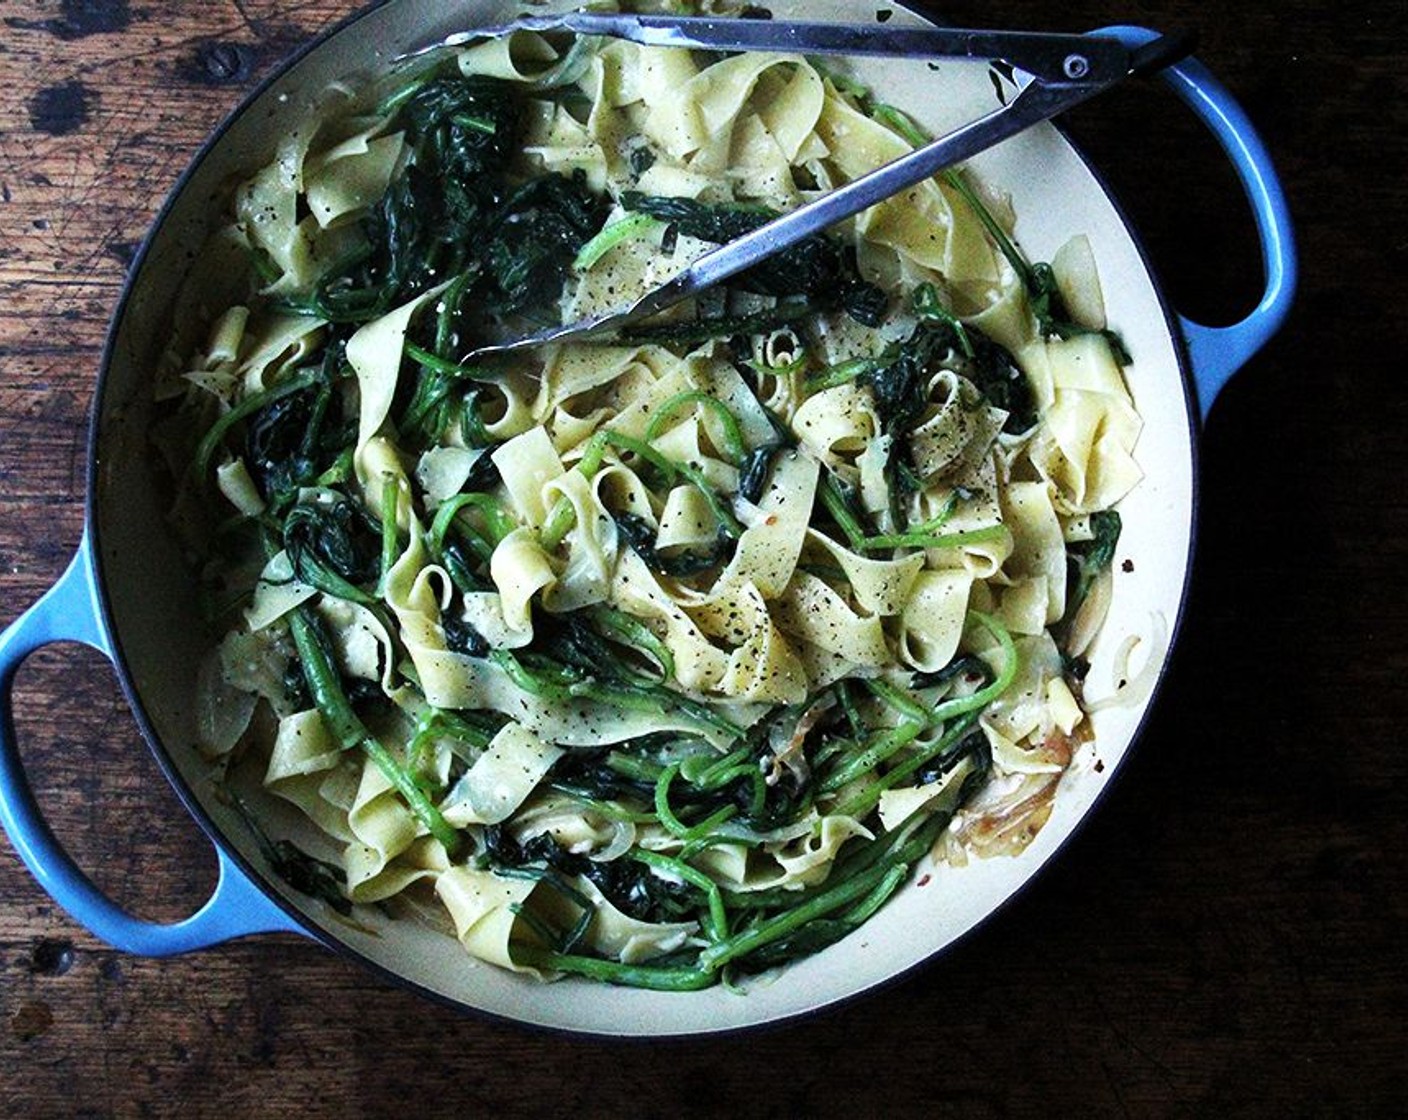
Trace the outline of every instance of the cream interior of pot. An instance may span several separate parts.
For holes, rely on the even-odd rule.
[[[99,401],[94,527],[105,589],[122,662],[155,742],[228,844],[257,870],[268,892],[282,898],[323,934],[403,979],[456,1003],[529,1023],[589,1033],[665,1035],[723,1030],[790,1017],[863,991],[930,957],[992,913],[1050,858],[1109,782],[1144,717],[1148,692],[1133,684],[1125,701],[1094,712],[1096,743],[1063,778],[1050,821],[1023,854],[927,868],[859,932],[811,958],[753,982],[743,995],[719,987],[699,993],[662,994],[567,979],[547,985],[471,960],[453,938],[410,920],[393,921],[370,908],[355,927],[268,874],[250,833],[213,791],[206,765],[191,747],[195,669],[211,640],[199,622],[192,582],[165,524],[165,494],[147,438],[152,368],[169,335],[168,308],[232,178],[258,168],[326,82],[367,72],[400,52],[452,30],[511,19],[517,4],[395,0],[344,28],[304,58],[243,111],[196,167],[156,231],[123,308]],[[1125,527],[1117,558],[1113,608],[1092,657],[1086,696],[1095,703],[1115,691],[1122,647],[1140,638],[1131,668],[1156,678],[1179,610],[1189,560],[1193,499],[1190,410],[1175,345],[1161,301],[1136,244],[1094,175],[1055,129],[1044,125],[1005,143],[973,162],[981,177],[1011,193],[1018,216],[1017,237],[1031,260],[1046,259],[1073,234],[1087,234],[1097,260],[1110,320],[1134,357],[1128,383],[1145,424],[1136,452],[1146,478],[1120,505]],[[994,88],[982,63],[857,61],[857,76],[935,131],[993,108]],[[854,20],[859,9],[837,0],[771,5],[777,16]],[[298,821],[283,815],[277,822],[297,839]]]

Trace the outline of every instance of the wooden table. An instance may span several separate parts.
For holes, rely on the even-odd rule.
[[[1304,287],[1293,322],[1225,391],[1202,437],[1201,546],[1182,643],[1151,727],[1110,796],[1053,869],[981,932],[904,985],[803,1023],[749,1037],[642,1047],[545,1037],[458,1016],[393,988],[304,940],[276,936],[163,962],[109,951],[62,914],[0,843],[0,1113],[17,1117],[188,1114],[431,1115],[1009,1115],[1402,1114],[1408,1100],[1405,961],[1408,728],[1408,486],[1404,477],[1408,144],[1408,19],[1391,0],[1251,0],[1213,7],[1184,0],[952,3],[942,7],[954,21],[1075,30],[1123,21],[1201,30],[1201,55],[1243,100],[1276,157],[1300,224]],[[201,137],[290,50],[356,6],[339,0],[221,0],[207,4],[10,0],[0,6],[0,624],[7,624],[56,578],[80,537],[86,418],[101,341],[135,246]],[[32,779],[60,832],[100,884],[144,916],[174,920],[206,897],[214,858],[149,759],[105,663],[92,653],[65,647],[36,654],[20,674],[16,704]],[[1179,308],[1204,320],[1231,321],[1258,292],[1256,248],[1231,173],[1169,97],[1133,88],[1077,112],[1071,126],[1131,211]]]

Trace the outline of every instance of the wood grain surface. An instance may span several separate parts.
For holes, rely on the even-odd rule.
[[[1405,1043],[1408,810],[1408,505],[1405,372],[1408,21],[1399,2],[1258,0],[1215,6],[1184,0],[1013,0],[998,6],[955,1],[941,6],[953,22],[1073,30],[1128,22],[1201,31],[1200,55],[1241,99],[1271,147],[1297,216],[1303,259],[1302,295],[1290,326],[1224,391],[1203,434],[1200,549],[1181,644],[1150,728],[1099,811],[1048,873],[976,935],[903,984],[805,1022],[741,1038],[645,1046],[562,1039],[481,1022],[421,1001],[302,939],[270,936],[164,962],[121,956],[92,939],[52,903],[0,842],[0,1116],[609,1116],[1403,1115],[1408,1106]],[[0,3],[0,625],[7,625],[58,577],[82,531],[88,409],[104,333],[136,245],[201,138],[289,51],[356,7],[336,0],[4,1]],[[202,902],[214,877],[214,856],[153,765],[103,658],[75,646],[36,653],[19,673],[13,700],[29,776],[58,833],[102,887],[143,916],[174,920]],[[1259,293],[1257,248],[1233,176],[1200,131],[1164,93],[1133,88],[1079,110],[1069,126],[1127,206],[1180,310],[1211,322],[1235,320]]]

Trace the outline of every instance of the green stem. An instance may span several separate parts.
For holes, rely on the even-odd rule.
[[[380,580],[381,588],[385,588],[389,572],[395,564],[399,554],[398,506],[399,487],[395,480],[384,477],[381,498],[381,517],[382,547]]]
[[[459,422],[461,435],[467,446],[477,448],[489,447],[494,441],[484,424],[477,408],[478,388],[466,392],[459,402]]]
[[[543,674],[535,673],[526,666],[509,650],[492,650],[488,658],[507,674],[512,682],[522,691],[546,700],[564,703],[573,699],[569,684],[549,679]]]
[[[657,762],[618,750],[612,750],[607,757],[607,765],[613,772],[638,783],[654,785],[665,768]],[[653,813],[651,819],[655,819]]]
[[[551,552],[558,548],[576,523],[576,511],[570,500],[565,497],[560,497],[547,518],[539,535],[539,540],[545,552]]]
[[[702,951],[699,958],[699,967],[707,972],[714,972],[724,965],[800,929],[808,923],[869,895],[889,875],[890,866],[879,866],[837,884],[803,904],[715,943]]]
[[[345,750],[358,746],[368,733],[347,699],[332,659],[317,632],[317,626],[306,607],[298,607],[287,616],[311,698],[336,742]]]
[[[847,801],[833,809],[834,813],[851,816],[860,816],[870,811],[878,802],[883,792],[907,781],[923,766],[946,751],[965,736],[978,721],[978,713],[973,711],[961,715],[932,746],[908,759],[898,766],[882,775]]]
[[[940,755],[963,737],[977,722],[981,710],[1003,693],[1011,685],[1019,669],[1020,660],[1009,632],[994,618],[975,611],[971,614],[997,638],[1004,657],[1003,667],[989,684],[968,696],[955,698],[938,705],[929,714],[930,724],[955,720],[935,744],[887,772],[832,812],[857,816],[869,811],[878,801],[883,792],[907,780],[930,760]],[[844,766],[844,773],[833,774],[825,785],[829,788],[837,788],[873,768],[858,769],[868,759],[864,753]]]
[[[570,500],[564,496],[558,499],[545,522],[540,534],[540,542],[547,552],[557,548],[576,523],[576,511]],[[606,431],[597,431],[589,441],[576,469],[590,480],[600,468],[608,444]]]
[[[618,449],[633,453],[649,462],[671,478],[677,474],[683,476],[700,491],[718,521],[733,538],[741,536],[743,529],[728,507],[698,469],[689,464],[675,463],[641,440],[607,429],[605,433],[607,442]]]
[[[929,724],[926,712],[926,720],[908,720],[876,737],[861,751],[847,759],[818,785],[818,793],[832,793],[868,773],[913,741]]]
[[[851,729],[852,734],[857,736],[861,733],[862,727],[857,707],[851,694],[848,680],[843,678],[834,685],[833,691]]]
[[[708,901],[709,915],[706,932],[712,940],[721,940],[728,936],[727,914],[719,886],[707,875],[683,861],[647,849],[637,849],[630,854],[632,858],[653,868],[687,881],[704,892]]]
[[[498,876],[535,882],[553,890],[581,911],[572,928],[564,934],[558,930],[543,917],[534,913],[523,903],[511,904],[510,910],[546,942],[558,942],[559,951],[569,952],[584,938],[596,914],[596,906],[590,897],[567,882],[551,868],[530,866],[494,868],[494,873]]]
[[[453,378],[465,380],[492,380],[481,369],[460,364],[431,352],[408,340],[405,344],[405,354],[418,364],[434,372]]]
[[[432,525],[432,539],[441,543],[458,514],[467,507],[476,509],[483,515],[488,536],[485,541],[490,551],[518,527],[516,522],[505,510],[501,502],[490,494],[481,491],[454,495],[441,504]]]
[[[314,487],[327,488],[338,487],[351,478],[354,470],[354,448],[348,447],[342,451],[334,461],[332,465],[314,480]]]
[[[700,990],[717,984],[717,976],[693,966],[674,967],[626,964],[616,961],[558,952],[540,947],[515,943],[509,949],[516,964],[551,971],[570,973],[613,984],[662,991],[679,992]]]
[[[679,776],[697,789],[709,791],[720,789],[742,778],[749,780],[752,786],[748,813],[754,816],[760,814],[765,806],[767,790],[766,775],[752,755],[752,749],[746,745],[730,753],[712,760],[705,756],[692,756],[681,761]]]
[[[675,673],[675,664],[671,650],[638,618],[628,613],[599,604],[587,609],[588,617],[594,625],[621,643],[641,651],[659,666],[660,676],[656,683],[660,683],[673,677]]]
[[[488,658],[503,670],[518,688],[532,695],[557,703],[589,700],[630,711],[648,712],[660,715],[672,712],[695,723],[701,729],[712,729],[735,739],[742,734],[740,729],[712,711],[709,707],[662,685],[637,686],[602,683],[590,677],[579,677],[551,661],[546,669],[529,667],[509,650],[492,650]]]
[[[583,806],[595,815],[614,821],[633,823],[650,823],[658,819],[654,813],[631,809],[614,801],[603,800],[582,789],[564,782],[549,782],[548,788]]]
[[[725,781],[721,776],[734,770],[750,756],[750,748],[745,745],[721,757],[714,757],[704,754],[692,755],[680,761],[680,775],[692,785],[702,789],[715,789]]]
[[[449,119],[455,124],[464,129],[490,135],[497,133],[497,127],[494,121],[462,112],[451,114]]]
[[[963,198],[1029,291],[1034,287],[1034,278],[1031,267],[984,204],[955,168],[950,168],[942,173],[946,183]],[[890,105],[876,104],[872,111],[872,117],[891,128],[914,147],[923,147],[931,138],[903,112]]]
[[[655,792],[655,806],[657,815],[667,830],[677,837],[687,842],[700,840],[737,813],[737,806],[727,805],[693,825],[686,825],[674,812],[669,803],[669,787],[679,771],[681,765],[677,762],[668,765],[657,781]]]
[[[880,882],[870,894],[844,915],[844,920],[853,927],[858,927],[870,919],[888,899],[905,879],[909,872],[908,866],[898,865],[890,868]]]
[[[873,118],[889,127],[914,147],[921,147],[927,144],[931,139],[907,114],[893,106],[883,103],[875,103],[872,109]]]
[[[845,535],[853,550],[860,551],[865,547],[866,537],[864,529],[841,494],[833,477],[828,473],[822,473],[818,493],[827,511]]]
[[[695,390],[681,392],[667,399],[659,408],[644,433],[645,443],[653,444],[672,415],[686,405],[695,404],[713,412],[723,430],[724,451],[735,465],[741,465],[749,452],[736,417],[724,402],[704,392]]]
[[[657,219],[647,214],[638,212],[622,218],[604,227],[582,246],[573,262],[574,271],[584,272],[589,270],[608,252],[622,242],[663,224]]]
[[[318,380],[318,371],[309,370],[296,375],[270,388],[243,398],[215,421],[197,446],[193,466],[197,478],[203,482],[209,475],[211,460],[224,437],[235,424],[274,402],[313,385]]]
[[[438,556],[443,557],[446,539],[452,528],[462,535],[482,561],[488,561],[492,555],[495,545],[474,527],[464,522],[455,520],[457,515],[466,503],[453,504],[454,498],[441,505],[432,523],[429,539],[432,550]]]
[[[965,697],[954,698],[937,705],[931,714],[931,722],[940,722],[961,714],[981,709],[1001,695],[1011,684],[1019,671],[1020,658],[1010,633],[996,618],[977,611],[970,611],[971,616],[981,623],[998,642],[1003,658],[1003,665],[996,676],[988,685]]]
[[[449,857],[454,858],[459,846],[460,835],[447,821],[406,769],[369,733],[361,742],[362,749],[405,800],[413,814],[432,836],[444,846]]]
[[[1006,531],[1003,526],[997,525],[979,529],[943,534],[932,534],[919,531],[896,534],[883,534],[865,538],[859,547],[867,551],[878,551],[900,548],[948,549],[986,542],[1001,538]]]
[[[804,388],[808,394],[813,394],[851,382],[861,376],[875,371],[891,363],[895,357],[895,352],[892,348],[878,357],[863,357],[851,359],[822,368],[804,381]]]
[[[851,816],[865,813],[876,804],[882,792],[906,780],[927,762],[952,746],[976,723],[981,710],[1007,690],[1019,671],[1020,659],[1010,633],[994,618],[974,610],[971,615],[988,629],[998,641],[1003,657],[1003,667],[989,684],[967,696],[953,698],[925,711],[924,723],[905,723],[878,739],[864,750],[848,759],[819,786],[820,792],[833,792],[874,769],[916,738],[926,727],[956,719],[935,744],[887,772],[847,801],[833,809],[834,813]]]
[[[954,168],[943,172],[945,181],[962,197],[1020,279],[1025,289],[1030,293],[1036,289],[1036,277],[1032,267],[1005,232],[995,218],[960,174]]]
[[[904,692],[885,681],[878,679],[868,679],[864,683],[868,691],[874,696],[882,701],[904,718],[924,724],[931,721],[931,712]]]
[[[431,74],[427,73],[389,93],[375,108],[375,116],[389,116],[418,93],[430,79]]]
[[[485,750],[493,737],[489,732],[470,723],[452,712],[443,709],[428,707],[417,720],[415,731],[407,750],[408,759],[413,759],[426,751],[434,742],[445,739],[466,745],[476,752]],[[473,761],[472,753],[461,750],[453,752],[466,761]]]
[[[287,615],[309,692],[335,739],[344,750],[359,747],[404,799],[413,814],[432,836],[442,844],[452,860],[459,846],[460,835],[445,819],[411,775],[366,728],[346,698],[337,669],[319,634],[309,608],[302,606]]]
[[[639,688],[628,685],[613,685],[588,678],[568,684],[568,694],[570,698],[592,700],[628,711],[648,712],[662,715],[670,705],[668,697],[662,695],[661,691],[650,688]]]
[[[937,290],[932,283],[924,282],[916,288],[913,295],[913,307],[916,315],[921,319],[936,320],[950,327],[958,341],[965,355],[969,358],[975,357],[975,352],[965,324],[940,302]]]

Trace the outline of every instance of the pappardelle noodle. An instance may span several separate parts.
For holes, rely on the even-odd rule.
[[[476,342],[620,306],[701,253],[922,143],[918,126],[830,65],[773,53],[725,55],[515,33],[354,91],[339,90],[234,192],[230,215],[192,266],[159,389],[170,410],[154,432],[179,481],[173,519],[190,543],[218,644],[200,672],[200,739],[278,875],[355,921],[357,903],[434,913],[473,956],[516,971],[686,991],[773,968],[831,945],[873,916],[925,858],[1018,853],[1046,820],[1059,779],[1090,736],[1080,697],[1083,657],[1108,603],[1120,499],[1140,477],[1131,454],[1139,429],[1084,238],[1037,264],[1017,249],[1004,197],[958,171],[929,180],[615,339],[466,363]],[[280,830],[236,789],[241,772],[316,826]]]

